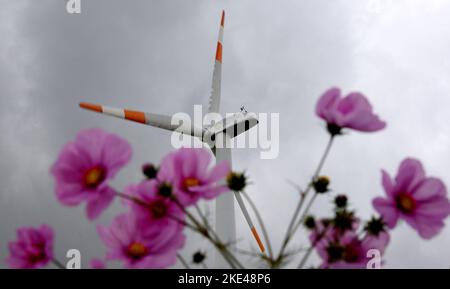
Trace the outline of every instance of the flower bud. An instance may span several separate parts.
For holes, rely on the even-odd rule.
[[[364,228],[364,230],[368,233],[372,235],[377,236],[380,234],[378,233],[384,232],[386,229],[386,225],[382,217],[378,218],[374,217],[372,217],[370,221],[368,221]]]
[[[172,188],[171,184],[165,182],[160,184],[159,183],[158,190],[158,194],[164,197],[170,197],[172,194]]]
[[[147,163],[142,166],[142,172],[148,179],[152,179],[156,178],[157,172],[158,174],[158,169],[154,165],[150,163]]]
[[[349,211],[343,210],[344,211],[339,211],[337,212],[333,221],[334,227],[343,231],[348,230],[352,230],[354,224],[356,220],[354,216],[354,213]]]
[[[304,225],[306,228],[311,230],[315,228],[316,226],[315,218],[312,216],[307,216],[305,220],[304,221]]]
[[[347,198],[345,195],[338,195],[337,197],[336,195],[334,202],[336,206],[336,208],[341,209],[345,209],[347,206],[348,199]]]
[[[202,263],[205,260],[206,256],[205,254],[199,251],[198,250],[195,254],[194,252],[193,259],[193,263],[198,264]]]
[[[244,173],[240,173],[230,172],[227,177],[227,184],[230,190],[237,192],[239,192],[243,190],[246,187],[247,183],[247,179]]]
[[[326,193],[328,190],[328,186],[330,182],[329,178],[325,176],[320,176],[313,182],[313,186],[316,193]]]

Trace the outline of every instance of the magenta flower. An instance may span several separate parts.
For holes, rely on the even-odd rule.
[[[172,230],[172,227],[177,227],[181,230],[184,226],[180,223],[184,221],[184,212],[177,204],[170,199],[159,194],[159,183],[154,179],[150,180],[145,180],[136,185],[131,185],[125,189],[125,193],[136,198],[138,202],[125,199],[125,202],[130,206],[138,221],[144,222],[146,224],[144,229],[147,231],[163,231],[167,229]]]
[[[107,253],[106,260],[121,260],[126,268],[144,269],[145,268],[164,268],[173,265],[176,261],[177,251],[184,246],[185,238],[184,234],[177,227],[173,226],[168,228],[162,232],[154,232],[154,234],[149,234],[145,227],[145,222],[139,222],[133,214],[123,214],[116,217],[109,227],[98,226],[98,232],[101,239],[107,248]]]
[[[429,239],[437,235],[444,226],[444,220],[450,213],[450,204],[445,185],[441,180],[431,177],[425,177],[425,172],[420,161],[413,159],[405,159],[400,165],[397,175],[393,181],[383,169],[382,174],[382,183],[387,196],[386,198],[378,197],[373,200],[373,205],[383,218],[389,228],[395,228],[398,219],[403,219],[418,232],[421,237],[425,239]]]
[[[132,150],[129,144],[121,138],[113,134],[108,133],[100,129],[88,129],[78,133],[76,139],[66,144],[60,153],[58,159],[52,167],[50,172],[54,175],[56,182],[55,187],[57,199],[63,204],[69,206],[75,206],[85,201],[87,203],[86,212],[88,218],[92,220],[98,217],[102,211],[106,209],[114,198],[114,190],[108,186],[108,180],[112,179],[116,174],[131,158]]]
[[[359,239],[356,233],[352,231],[347,231],[342,234],[335,234],[331,236],[326,236],[322,241],[317,243],[315,247],[322,260],[321,268],[336,269],[365,269],[370,259],[367,254],[370,250],[375,249],[379,251],[382,256],[390,239],[388,233],[382,231],[378,236],[370,235],[366,235],[363,239]]]
[[[9,267],[16,269],[37,269],[46,266],[53,258],[53,229],[46,225],[41,225],[38,229],[32,228],[19,228],[17,231],[17,240],[9,242],[9,249],[10,255],[6,260]]]
[[[333,135],[341,134],[342,128],[350,128],[358,131],[367,132],[374,132],[385,128],[386,124],[384,121],[380,120],[378,116],[374,114],[371,105],[365,96],[357,92],[351,93],[342,98],[341,95],[340,89],[336,88],[331,88],[324,93],[320,98],[316,106],[316,114],[327,122],[328,131]]]
[[[181,204],[186,206],[194,204],[201,198],[206,199],[211,199],[228,190],[227,186],[224,181],[225,177],[230,173],[230,164],[224,161],[216,165],[211,164],[212,159],[211,154],[207,149],[189,148],[183,148],[171,153],[163,159],[157,178],[162,183],[168,183],[172,185],[173,192]]]
[[[382,255],[389,242],[390,237],[387,232],[381,231],[376,235],[366,233],[363,239],[359,239],[357,232],[359,225],[359,221],[355,220],[349,228],[344,230],[336,226],[336,220],[323,220],[317,222],[309,237],[311,243],[322,260],[321,268],[339,269],[366,268],[369,260],[367,256],[367,252],[372,249],[377,249]]]

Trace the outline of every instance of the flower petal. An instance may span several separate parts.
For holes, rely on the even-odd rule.
[[[408,159],[403,160],[399,167],[397,175],[395,179],[396,183],[396,189],[400,191],[408,192],[412,192],[415,188],[425,177],[425,173],[422,164],[418,160],[410,158],[406,158]]]
[[[323,95],[322,93],[322,95],[317,103],[316,108],[316,114],[323,119],[328,122],[334,122],[333,114],[334,110],[337,105],[337,104],[340,99],[340,89],[335,87],[328,89]]]
[[[399,215],[395,207],[395,203],[394,205],[390,200],[379,197],[378,197],[374,199],[372,203],[377,212],[382,216],[384,221],[385,221],[389,228],[394,228],[397,222]]]
[[[114,190],[109,187],[105,186],[101,191],[97,192],[97,196],[95,198],[91,199],[88,200],[86,208],[86,212],[88,219],[92,221],[93,220],[97,218],[111,203],[113,200],[115,196],[115,194]]]

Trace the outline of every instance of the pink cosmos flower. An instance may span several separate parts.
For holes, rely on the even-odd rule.
[[[37,229],[31,227],[27,228],[19,228],[17,231],[17,240],[9,242],[9,249],[10,255],[6,260],[7,264],[14,269],[37,269],[45,266],[53,259],[53,229],[46,225],[42,225]]]
[[[370,249],[371,250],[375,249],[379,251],[382,256],[389,241],[389,235],[385,232],[381,232],[378,236],[366,235],[363,239],[359,239],[355,233],[348,231],[337,239],[332,239],[322,243],[320,243],[325,245],[316,247],[319,254],[323,261],[320,268],[337,269],[366,269],[371,256],[366,256]]]
[[[114,197],[114,190],[108,186],[108,180],[112,179],[116,174],[131,158],[132,150],[130,146],[126,141],[119,137],[99,129],[88,129],[78,133],[76,139],[66,144],[60,153],[58,159],[52,167],[51,172],[55,178],[56,182],[55,187],[57,199],[63,204],[69,206],[74,206],[79,204],[84,201],[87,203],[86,211],[88,219],[92,220],[98,217],[102,211],[108,207]]]
[[[224,161],[216,165],[211,164],[212,159],[211,154],[207,149],[197,148],[182,148],[169,154],[163,159],[157,178],[162,183],[170,183],[173,187],[173,191],[180,203],[186,206],[194,204],[201,198],[206,199],[211,199],[216,197],[220,194],[229,190],[224,182],[220,184],[230,172],[230,167],[228,162]]]
[[[378,116],[374,114],[371,105],[365,96],[357,92],[351,93],[344,97],[341,97],[340,89],[336,88],[331,88],[324,93],[320,98],[316,106],[316,114],[327,122],[329,132],[333,135],[341,134],[341,128],[350,128],[358,131],[367,132],[374,132],[385,128],[386,124],[384,121],[380,120]]]
[[[378,236],[367,234],[361,239],[358,238],[358,234],[356,232],[357,227],[352,230],[347,230],[343,231],[332,226],[325,227],[321,222],[317,222],[316,227],[309,237],[312,244],[314,246],[322,260],[321,268],[338,269],[365,269],[369,260],[367,253],[369,250],[374,249],[378,250],[382,256],[390,239],[388,232],[380,232]]]
[[[107,247],[107,253],[106,260],[121,260],[126,268],[142,269],[147,268],[151,269],[164,268],[173,265],[176,261],[176,255],[178,250],[184,246],[185,238],[184,234],[175,226],[167,228],[163,233],[157,232],[150,234],[145,230],[145,223],[139,222],[133,214],[123,214],[116,217],[109,227],[98,226],[97,228],[101,239]]]
[[[403,161],[400,165],[397,175],[394,181],[383,169],[382,174],[382,184],[387,196],[386,198],[378,197],[373,200],[373,205],[383,218],[389,228],[394,228],[399,218],[405,220],[409,225],[415,229],[422,238],[429,239],[437,235],[444,226],[444,220],[450,213],[450,204],[444,183],[439,179],[431,177],[425,177],[425,172],[420,161],[409,158]]]
[[[131,185],[126,188],[124,192],[140,201],[139,203],[125,199],[126,204],[130,206],[138,221],[144,222],[146,224],[144,229],[151,232],[155,230],[158,231],[163,231],[167,229],[172,230],[172,227],[177,227],[182,231],[183,225],[179,222],[184,220],[184,213],[178,205],[170,199],[159,194],[159,183],[154,179],[150,180],[145,180],[136,185]]]

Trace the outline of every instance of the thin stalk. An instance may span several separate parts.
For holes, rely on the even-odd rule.
[[[237,259],[226,247],[222,241],[218,238],[216,239],[211,237],[209,233],[208,229],[201,225],[199,221],[182,205],[179,202],[175,197],[173,200],[185,213],[190,220],[194,223],[197,228],[199,233],[201,234],[211,242],[227,261],[233,269],[239,268],[240,269],[245,269],[242,265]],[[216,232],[212,234],[217,235]]]
[[[322,168],[329,153],[333,143],[334,137],[335,136],[331,135],[328,142],[324,152],[313,175],[312,180],[308,185],[295,209],[294,214],[290,222],[287,230],[285,236],[278,258],[282,258],[285,250],[289,242],[297,230],[298,226],[293,227],[296,223],[298,216],[299,215],[305,200],[309,193],[312,187],[313,183],[317,178]],[[310,206],[313,204],[310,202]]]
[[[58,260],[54,258],[50,261],[59,269],[66,269],[66,267],[61,263],[63,262],[58,261]]]
[[[311,198],[304,210],[303,213],[298,221],[295,226],[293,230],[293,232],[296,232],[298,228],[304,221],[309,211],[317,196],[317,194],[314,194]]]
[[[177,254],[177,257],[178,259],[185,268],[186,269],[191,269],[181,254]]]
[[[321,233],[317,237],[307,250],[303,256],[297,268],[301,270],[304,266],[310,255],[318,242],[323,238],[326,233],[327,229],[327,227],[325,227]]]

